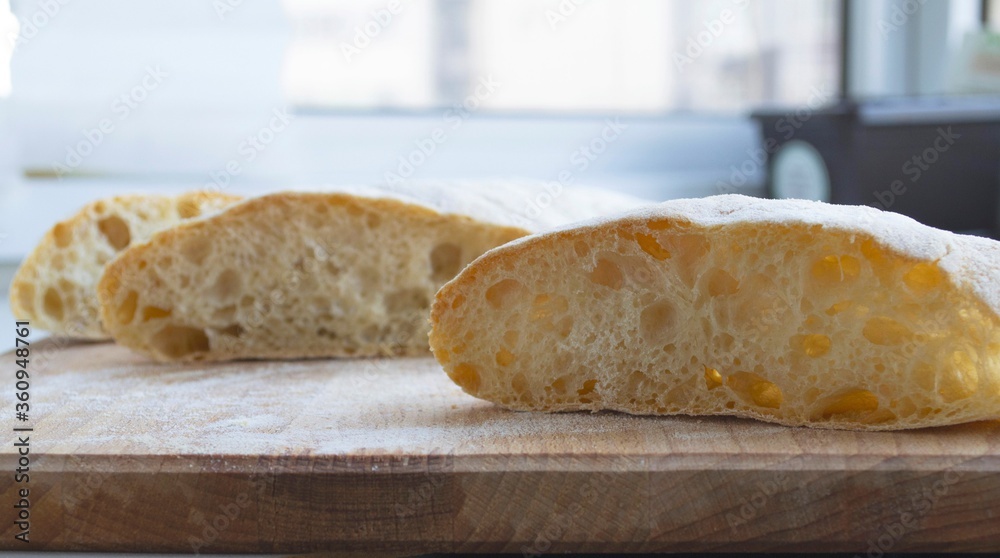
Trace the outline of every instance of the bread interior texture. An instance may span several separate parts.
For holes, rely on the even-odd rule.
[[[282,358],[427,354],[428,311],[434,292],[472,260],[490,248],[526,234],[525,230],[481,223],[470,218],[444,214],[400,201],[329,194],[282,194],[249,200],[216,217],[168,230],[120,257],[107,271],[101,285],[103,313],[116,341],[160,360],[220,360],[236,358]]]
[[[808,224],[742,223],[705,227],[674,219],[634,219],[531,238],[488,254],[441,290],[433,310],[432,349],[452,379],[468,393],[515,409],[556,411],[608,409],[640,414],[738,415],[786,424],[875,430],[919,427],[997,417],[1000,406],[1000,341],[995,314],[932,261],[907,257],[867,234]]]

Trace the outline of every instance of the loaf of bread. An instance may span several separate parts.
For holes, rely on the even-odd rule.
[[[108,339],[99,317],[96,287],[106,264],[118,253],[134,243],[144,241],[156,231],[219,209],[238,200],[237,196],[206,192],[193,192],[177,196],[155,195],[124,195],[90,203],[73,216],[51,228],[21,265],[12,282],[10,290],[11,310],[16,318],[30,320],[34,327],[64,336],[89,339]]]
[[[566,189],[553,194],[539,186],[520,184],[426,184],[405,192],[369,187],[335,192],[283,192],[247,200],[210,217],[191,221],[164,231],[122,253],[107,269],[100,286],[103,321],[117,342],[162,361],[428,354],[429,306],[437,289],[484,251],[535,231],[580,218],[636,206],[640,201],[608,192]]]
[[[736,415],[784,424],[860,430],[904,429],[1000,418],[1000,242],[933,229],[902,216],[869,208],[729,195],[663,203],[621,216],[527,237],[486,253],[440,290],[432,307],[430,345],[449,376],[467,393],[513,409],[550,411],[613,410],[646,415]]]

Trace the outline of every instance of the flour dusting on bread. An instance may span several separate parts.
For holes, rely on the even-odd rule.
[[[639,414],[729,414],[788,424],[871,430],[909,428],[1000,418],[1000,250],[996,241],[958,235],[926,227],[906,217],[869,208],[731,196],[666,202],[611,219],[600,219],[525,238],[488,252],[441,289],[432,308],[431,348],[452,379],[470,394],[513,408],[555,411],[609,409]]]

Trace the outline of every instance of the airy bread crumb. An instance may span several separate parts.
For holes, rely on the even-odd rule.
[[[98,310],[96,285],[107,263],[128,246],[145,240],[155,232],[185,220],[215,211],[239,200],[238,196],[208,192],[193,192],[175,196],[150,194],[118,196],[89,203],[74,215],[51,228],[18,269],[10,288],[11,311],[17,318],[30,320],[33,326],[61,336],[98,340],[110,337],[102,326]]]
[[[552,224],[638,206],[639,200],[605,192],[565,190],[549,210],[533,215],[521,214],[521,203],[537,189],[505,185],[430,185],[404,192],[367,188],[333,192],[285,192],[249,199],[215,215],[168,229],[125,251],[109,266],[100,283],[102,317],[117,342],[162,361],[428,354],[429,305],[437,289],[483,252]]]
[[[486,253],[440,290],[432,307],[431,349],[450,377],[469,394],[515,409],[553,411],[614,410],[637,414],[737,415],[784,424],[863,430],[892,430],[1000,418],[1000,242],[936,230],[899,215],[871,209],[786,200],[764,200],[732,195],[668,202],[612,219],[600,220],[525,238]]]

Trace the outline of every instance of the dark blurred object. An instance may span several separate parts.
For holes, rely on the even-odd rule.
[[[768,191],[770,196],[820,199],[840,204],[867,205],[898,212],[935,227],[955,231],[1000,236],[1000,97],[954,97],[946,98],[904,98],[854,102],[848,101],[829,107],[788,111],[766,110],[752,114],[760,122],[768,159]]]

